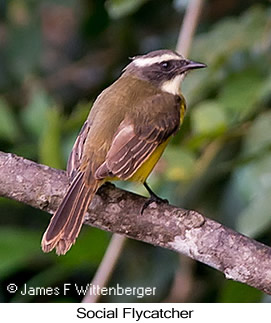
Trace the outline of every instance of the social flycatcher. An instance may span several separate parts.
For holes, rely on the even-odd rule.
[[[42,240],[42,248],[44,252],[50,252],[54,247],[58,255],[65,254],[75,242],[84,221],[84,216],[93,197],[100,186],[107,181],[114,180],[127,180],[143,183],[151,195],[151,200],[158,198],[146,184],[146,179],[159,159],[170,139],[178,130],[183,120],[186,108],[185,100],[180,91],[180,84],[189,70],[206,67],[201,63],[193,62],[170,50],[157,50],[142,56],[136,56],[124,70],[121,76],[98,96],[76,140],[67,164],[67,172],[71,182],[62,202],[53,216]]]

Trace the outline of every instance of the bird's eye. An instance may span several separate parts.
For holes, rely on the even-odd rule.
[[[171,63],[168,61],[164,61],[159,65],[161,66],[163,70],[169,70],[171,67]]]

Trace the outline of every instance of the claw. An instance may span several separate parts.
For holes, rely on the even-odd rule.
[[[158,204],[167,203],[167,204],[169,203],[167,199],[163,199],[159,197],[150,190],[148,186],[148,190],[150,194],[150,196],[145,202],[141,209],[141,215],[143,215],[144,211],[150,204],[154,202]],[[144,186],[146,187],[145,183]]]

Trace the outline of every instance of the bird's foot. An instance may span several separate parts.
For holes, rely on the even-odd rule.
[[[167,199],[163,199],[158,196],[154,194],[151,194],[151,195],[145,202],[141,209],[141,215],[143,215],[144,211],[150,204],[154,202],[158,204],[166,203],[167,204],[169,203]]]

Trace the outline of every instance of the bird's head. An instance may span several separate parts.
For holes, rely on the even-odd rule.
[[[157,50],[141,56],[136,56],[132,58],[132,62],[124,69],[124,74],[134,76],[138,78],[149,82],[153,85],[159,87],[163,91],[165,91],[175,95],[179,93],[180,85],[185,76],[187,72],[193,69],[202,68],[206,67],[206,65],[202,63],[196,62],[186,59],[181,55],[171,50]]]

